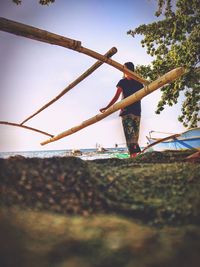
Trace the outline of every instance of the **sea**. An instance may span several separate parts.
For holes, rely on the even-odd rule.
[[[118,148],[106,148],[102,150],[104,151],[100,151],[95,148],[91,148],[76,150],[71,149],[63,150],[51,150],[25,151],[5,152],[0,152],[0,158],[8,158],[12,157],[21,156],[28,158],[43,158],[60,157],[64,157],[73,156],[81,158],[83,160],[105,159],[110,158],[119,158],[121,154],[122,155],[128,156],[127,148],[125,147],[122,147]]]

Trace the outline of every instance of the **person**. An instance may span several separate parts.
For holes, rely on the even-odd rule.
[[[119,116],[121,116],[124,133],[126,140],[126,142],[130,156],[131,157],[136,157],[139,152],[142,152],[138,143],[139,133],[140,124],[141,112],[141,101],[137,102],[132,104],[128,106],[123,109],[121,109]],[[102,113],[111,106],[118,100],[120,95],[122,94],[122,99],[123,99],[133,94],[139,90],[143,88],[143,84],[131,78],[131,77],[124,73],[123,79],[120,80],[117,85],[117,90],[114,97],[106,107],[99,109]],[[131,62],[126,62],[124,65],[125,67],[134,72],[134,64]]]

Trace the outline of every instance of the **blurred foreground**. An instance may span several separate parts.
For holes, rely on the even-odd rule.
[[[42,159],[34,158],[30,159],[13,157],[13,158],[0,160],[0,188],[1,192],[0,233],[1,240],[0,247],[0,266],[59,267],[133,267],[154,267],[167,266],[174,267],[199,266],[200,258],[200,195],[200,181],[199,177],[200,167],[197,161],[187,162],[186,157],[192,152],[157,152],[147,153],[136,159],[110,159],[86,161],[74,157]]]

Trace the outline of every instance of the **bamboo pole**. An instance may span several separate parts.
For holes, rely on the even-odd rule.
[[[140,100],[145,96],[165,85],[175,80],[181,76],[185,73],[185,69],[181,67],[173,70],[169,72],[164,75],[143,88],[132,95],[126,98],[119,102],[114,104],[103,113],[100,113],[93,117],[85,121],[84,121],[79,125],[65,131],[41,143],[41,145],[44,145],[55,141],[72,134],[86,127],[99,121],[113,113],[130,105]]]
[[[0,17],[0,30],[3,31],[11,33],[17,35],[29,38],[31,39],[56,45],[71,49],[76,50],[77,47],[81,47],[81,42],[79,41],[64,37],[38,28],[7,19],[2,17]]]
[[[20,23],[0,17],[0,30],[8,32],[17,35],[36,40],[60,46],[74,50],[92,57],[96,59],[106,63],[127,74],[132,78],[144,84],[148,84],[149,82],[134,72],[131,71],[119,63],[113,60],[109,59],[105,56],[98,53],[82,46],[80,41],[75,40],[59,35],[34,27],[24,24]]]
[[[155,133],[168,134],[172,135],[176,133],[172,133],[164,132],[156,131],[152,130],[152,131],[149,132],[151,133]]]
[[[125,67],[125,66],[119,63],[118,62],[111,59],[107,59],[102,55],[96,52],[84,47],[81,47],[76,50],[87,55],[93,57],[106,63],[109,65],[110,65],[128,75],[133,79],[145,85],[148,85],[149,83],[149,82],[139,75]]]
[[[29,120],[42,111],[55,102],[59,99],[65,94],[79,83],[82,81],[92,73],[104,63],[100,61],[98,61],[94,64],[80,76],[70,84],[59,94],[57,96],[47,103],[34,113],[24,120],[23,121],[21,124],[22,125]],[[114,55],[117,51],[117,48],[113,47],[105,54],[106,57],[110,57]]]
[[[0,121],[0,124],[6,125],[15,126],[27,129],[28,130],[34,131],[48,136],[53,137],[54,135],[48,133],[40,130],[38,129],[23,125],[15,123],[3,121]]]

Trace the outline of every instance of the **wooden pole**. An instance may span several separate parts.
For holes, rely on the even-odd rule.
[[[0,124],[8,125],[13,126],[15,126],[27,129],[27,130],[31,130],[37,132],[48,136],[53,137],[54,135],[48,133],[34,128],[28,126],[22,125],[15,123],[3,121],[0,121]]]
[[[107,57],[85,47],[81,46],[81,42],[79,41],[68,38],[40,29],[24,24],[20,23],[0,17],[0,30],[3,31],[28,38],[56,45],[71,49],[87,55],[97,59],[110,65],[127,74],[132,78],[146,85],[149,83],[149,82],[134,72],[131,71],[119,63],[113,60],[107,58]]]
[[[81,47],[81,42],[79,41],[68,38],[40,29],[24,24],[14,21],[1,17],[0,18],[0,30],[3,31],[35,40],[64,47],[67,48],[76,50],[77,47]]]
[[[145,85],[148,85],[149,83],[149,82],[139,75],[125,67],[125,66],[109,58],[110,59],[107,59],[102,55],[87,48],[81,47],[80,48],[76,50],[87,55],[93,57],[106,63],[110,65],[119,70],[128,75],[133,79]]]
[[[41,143],[41,145],[44,145],[55,141],[72,134],[86,127],[99,121],[113,113],[130,105],[140,100],[145,96],[156,90],[161,87],[175,80],[181,76],[185,73],[185,69],[181,67],[173,70],[167,73],[153,82],[147,86],[146,86],[132,95],[113,105],[109,108],[103,113],[100,113],[93,117],[87,120],[82,122],[81,124],[63,132]]]
[[[80,76],[70,84],[59,94],[54,98],[43,106],[38,110],[23,121],[21,124],[22,125],[29,120],[42,111],[55,102],[65,94],[79,83],[82,81],[98,68],[104,63],[100,61],[98,61],[94,64]],[[117,48],[113,47],[105,54],[106,57],[110,57],[114,55],[117,51]]]

